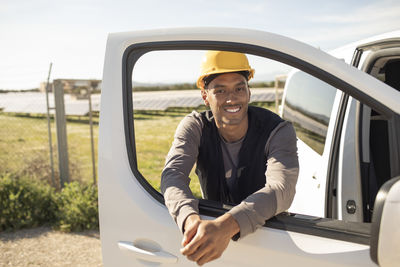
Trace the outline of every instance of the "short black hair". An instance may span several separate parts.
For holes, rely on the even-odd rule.
[[[218,76],[222,74],[227,74],[225,73],[215,73],[217,74],[212,74],[207,76],[203,78],[204,85],[204,89],[206,89],[206,88],[209,84],[213,80]],[[248,81],[249,73],[250,75],[249,71],[240,71],[236,72],[231,72],[233,73],[237,73],[245,77],[246,81]]]

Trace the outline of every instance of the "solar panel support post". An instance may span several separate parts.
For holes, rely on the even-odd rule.
[[[65,115],[64,94],[64,90],[62,80],[54,80],[53,83],[54,87],[55,107],[55,114],[57,134],[58,154],[58,160],[60,179],[60,185],[62,189],[65,183],[69,183],[69,166],[68,151],[67,138],[66,119]]]

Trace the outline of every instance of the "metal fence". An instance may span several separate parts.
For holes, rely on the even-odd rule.
[[[76,180],[91,183],[96,183],[96,165],[98,126],[98,113],[92,111],[91,95],[89,94],[83,99],[76,99],[71,95],[65,95],[61,80],[54,80],[54,93],[48,94],[48,103],[46,99],[46,92],[24,93],[0,93],[0,174],[11,173],[20,176],[26,176],[35,179],[47,181],[57,188],[61,187],[64,183]],[[71,111],[71,104],[65,109],[65,102],[74,103]],[[99,98],[99,95],[94,98]]]
[[[0,114],[0,173],[13,173],[19,176],[25,175],[52,182],[51,170],[49,161],[50,157],[46,116],[24,112],[6,112],[2,111]],[[6,94],[0,94],[0,99],[4,98]],[[14,103],[7,103],[12,107]]]

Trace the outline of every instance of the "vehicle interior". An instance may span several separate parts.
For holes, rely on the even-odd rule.
[[[360,167],[362,182],[364,222],[371,222],[374,203],[377,193],[382,185],[393,177],[400,174],[400,164],[398,160],[400,157],[400,118],[396,115],[389,118],[380,114],[379,111],[373,109],[361,103],[358,107],[358,120],[360,156]],[[363,70],[399,91],[400,91],[400,49],[395,47],[371,51],[366,58],[362,67]]]

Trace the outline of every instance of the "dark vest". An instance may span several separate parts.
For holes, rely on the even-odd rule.
[[[267,167],[266,165],[265,146],[270,134],[277,125],[283,121],[278,115],[268,110],[261,108],[249,106],[248,111],[249,126],[240,150],[237,172],[237,176],[234,186],[235,190],[229,191],[225,176],[225,171],[223,157],[221,147],[221,140],[211,111],[209,110],[201,113],[201,118],[204,126],[203,126],[199,149],[199,154],[197,160],[196,173],[199,179],[200,183],[205,199],[217,201],[229,204],[237,204],[251,194],[265,186],[266,181],[265,172]]]

